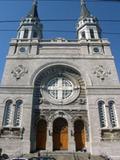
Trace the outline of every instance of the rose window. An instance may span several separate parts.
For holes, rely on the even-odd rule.
[[[49,81],[47,87],[48,92],[51,97],[55,99],[60,101],[61,100],[68,98],[72,95],[74,88],[73,83],[68,79],[64,77],[55,77],[55,78]]]

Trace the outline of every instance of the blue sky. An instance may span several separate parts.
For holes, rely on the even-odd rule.
[[[49,0],[41,0],[38,4],[38,8],[39,16],[41,20],[50,19],[78,19],[80,15],[80,1],[78,0],[60,0],[62,1],[54,0],[55,1]],[[91,0],[87,0],[87,5],[92,14],[95,16],[100,20],[100,25],[103,33],[120,33],[120,22],[111,22],[101,21],[102,20],[120,20],[120,2],[115,2],[103,1]],[[25,17],[28,12],[31,8],[32,2],[32,0],[0,0],[0,21],[5,20],[19,20],[23,17]],[[44,39],[50,39],[58,37],[63,37],[67,39],[76,39],[76,32],[48,32],[45,30],[58,30],[75,31],[75,29],[77,21],[63,21],[59,22],[43,21],[44,32],[43,33]],[[19,25],[19,22],[15,23],[0,23],[0,78],[1,79],[5,63],[5,58],[8,52],[9,43],[11,38],[15,38],[16,36],[16,32]],[[104,38],[108,38],[111,43],[111,46],[113,54],[115,58],[115,62],[119,76],[120,78],[120,34],[103,34],[102,37]],[[14,31],[1,31],[2,29],[11,30],[16,30]]]

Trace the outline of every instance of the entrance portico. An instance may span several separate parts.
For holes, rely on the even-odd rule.
[[[38,123],[36,131],[37,131],[36,135],[36,148],[37,150],[56,151],[82,151],[86,146],[86,127],[84,124],[84,120],[83,120],[79,118],[73,122],[71,116],[66,114],[65,112],[59,111],[61,112],[56,112],[52,117],[53,119],[47,121],[43,120],[40,120]]]

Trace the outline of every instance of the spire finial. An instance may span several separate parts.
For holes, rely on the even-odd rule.
[[[86,3],[86,1],[85,0],[81,0],[81,5],[87,4]]]
[[[37,0],[33,0],[33,5],[37,5],[36,6],[38,5],[38,1]]]
[[[32,8],[27,17],[34,18],[38,18],[38,11],[37,10],[38,0],[33,0]]]
[[[81,0],[81,18],[90,17],[91,14],[90,13],[86,5],[86,0]]]

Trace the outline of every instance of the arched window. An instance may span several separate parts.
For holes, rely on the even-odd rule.
[[[117,114],[116,113],[115,106],[115,102],[114,101],[110,101],[108,102],[109,108],[109,113],[111,125],[113,128],[116,127],[118,127]]]
[[[93,40],[95,38],[94,31],[93,29],[90,29],[90,35]]]
[[[12,100],[8,100],[6,103],[4,113],[3,126],[6,127],[11,125],[12,121],[12,112],[13,104]]]
[[[23,38],[28,38],[29,31],[30,30],[26,29],[25,28]]]
[[[21,119],[22,105],[23,104],[22,100],[17,100],[16,103],[14,115],[14,125],[15,127],[19,127],[21,124]]]
[[[104,101],[99,101],[98,104],[99,112],[100,122],[101,128],[106,127],[107,127],[107,121],[106,110]]]
[[[85,39],[86,37],[84,30],[81,34],[82,38]]]

